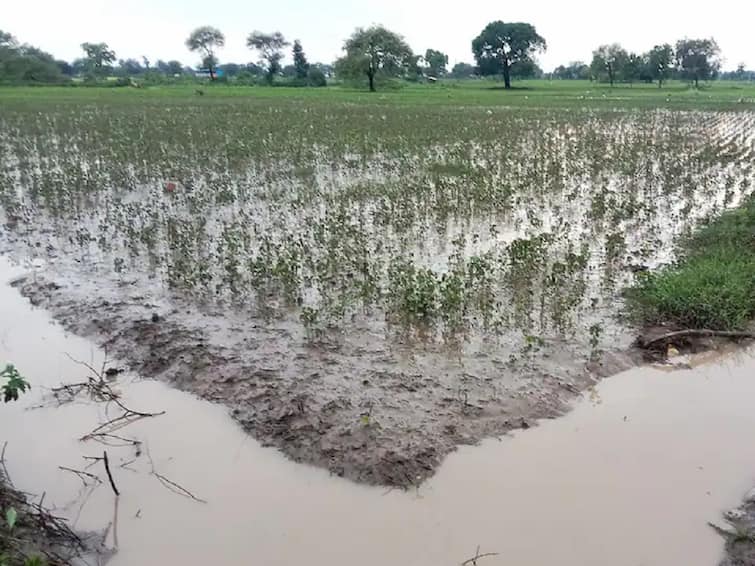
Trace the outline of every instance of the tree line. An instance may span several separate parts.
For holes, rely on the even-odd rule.
[[[9,33],[0,31],[0,83],[64,83],[74,77],[95,83],[114,76],[122,84],[131,84],[134,78],[157,81],[187,77],[205,76],[211,81],[233,81],[240,84],[275,83],[278,78],[286,78],[285,84],[303,86],[326,86],[328,78],[335,76],[341,80],[363,82],[372,92],[384,81],[393,79],[436,81],[443,78],[501,77],[505,88],[511,88],[512,79],[525,78],[586,79],[610,83],[658,82],[659,87],[672,78],[687,80],[698,86],[700,81],[722,78],[745,80],[755,78],[755,73],[746,71],[742,65],[736,72],[720,74],[720,50],[714,39],[681,39],[675,45],[661,44],[642,54],[629,52],[618,44],[603,45],[594,50],[591,63],[577,62],[559,66],[547,76],[536,63],[536,56],[547,49],[547,42],[530,23],[494,21],[488,24],[470,43],[475,64],[457,63],[449,72],[447,55],[440,50],[428,49],[422,54],[415,54],[402,36],[380,25],[356,29],[343,45],[344,54],[332,64],[310,63],[300,40],[289,41],[278,31],[268,33],[255,30],[246,37],[246,46],[259,58],[255,64],[219,63],[218,51],[225,46],[225,36],[218,28],[202,26],[192,31],[185,42],[187,48],[200,57],[198,70],[183,66],[179,61],[157,61],[152,65],[148,58],[119,60],[106,43],[81,43],[83,56],[69,63],[29,45],[21,44]],[[283,66],[282,62],[289,47],[293,63]]]
[[[667,43],[657,45],[647,52],[640,54],[629,52],[618,44],[602,45],[595,50],[590,65],[582,62],[573,62],[566,66],[561,65],[554,70],[552,77],[559,79],[587,79],[607,82],[612,86],[617,82],[632,83],[636,82],[657,83],[660,88],[665,82],[671,79],[689,80],[699,87],[699,82],[715,79],[719,75],[721,63],[720,49],[714,39],[685,39],[676,42],[675,47]],[[742,79],[746,79],[744,66],[740,65],[740,73]]]

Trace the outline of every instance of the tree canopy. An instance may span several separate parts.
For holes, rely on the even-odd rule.
[[[464,79],[473,77],[475,74],[475,68],[472,64],[461,62],[454,65],[450,73],[450,76],[455,79]]]
[[[715,78],[721,65],[719,48],[714,39],[684,39],[677,42],[676,47],[676,60],[683,78],[694,82],[697,88],[700,80],[709,80]]]
[[[85,58],[87,65],[87,69],[92,77],[102,77],[108,68],[116,59],[115,53],[110,49],[106,43],[91,43],[85,42],[80,45],[85,54]]]
[[[619,78],[619,73],[626,63],[629,57],[629,55],[625,49],[615,42],[614,44],[599,46],[593,53],[593,57],[590,69],[593,75],[597,79],[607,79],[612,87],[615,81]]]
[[[61,65],[49,54],[27,44],[20,44],[12,34],[0,30],[0,83],[13,84],[45,84],[62,82],[64,77],[61,71]]]
[[[268,83],[272,84],[275,76],[281,69],[280,61],[283,59],[282,49],[290,45],[279,31],[269,34],[258,31],[253,31],[247,38],[247,46],[251,49],[258,51],[262,60],[266,65]]]
[[[218,62],[215,52],[216,48],[221,47],[225,45],[225,37],[221,31],[216,28],[209,26],[201,26],[192,31],[185,44],[190,51],[199,53],[202,57],[202,65],[208,69],[211,81],[215,79],[215,72]]]
[[[440,51],[432,49],[427,49],[424,58],[427,67],[427,71],[430,76],[437,78],[441,78],[447,74],[447,67],[449,60],[448,55]]]
[[[590,69],[588,65],[581,61],[572,61],[567,66],[559,65],[553,72],[553,77],[558,79],[577,80],[581,79],[582,80],[590,78]]]
[[[379,77],[394,77],[404,74],[413,60],[413,54],[411,49],[401,36],[379,25],[365,29],[359,27],[345,43],[344,48],[346,55],[336,62],[337,74],[348,78],[367,77],[370,91],[375,91],[375,79]]]
[[[301,43],[299,40],[295,40],[293,46],[292,52],[293,56],[293,65],[295,69],[295,74],[296,78],[301,80],[307,78],[310,66],[308,62]]]
[[[505,89],[511,88],[511,69],[514,64],[532,60],[536,53],[543,51],[547,48],[546,40],[540,36],[531,24],[522,22],[508,23],[501,21],[495,21],[488,24],[472,42],[472,50],[478,66],[479,72],[483,75],[503,74]]]
[[[668,43],[654,46],[646,55],[648,73],[651,80],[656,80],[660,89],[665,81],[670,77],[674,66],[674,52],[672,47]]]

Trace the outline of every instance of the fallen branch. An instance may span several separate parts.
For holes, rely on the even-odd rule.
[[[742,339],[755,339],[755,333],[742,331],[725,331],[706,329],[686,329],[670,332],[647,340],[640,338],[638,341],[642,347],[647,348],[656,343],[682,337],[713,337],[711,336]]]
[[[475,556],[462,562],[460,566],[466,566],[471,563],[473,566],[477,566],[477,560],[481,558],[500,555],[496,552],[492,552],[480,554],[480,548],[478,545]]]
[[[115,484],[110,468],[109,463],[107,452],[103,450],[103,459],[106,472],[112,489],[116,496],[120,495],[119,491]]]

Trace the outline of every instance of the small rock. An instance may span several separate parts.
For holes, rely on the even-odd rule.
[[[156,323],[160,321],[160,317],[157,313],[153,313],[151,317],[151,321],[154,323]]]

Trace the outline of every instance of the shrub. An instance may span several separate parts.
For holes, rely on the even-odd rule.
[[[307,76],[307,80],[309,85],[315,87],[322,87],[327,86],[327,80],[325,74],[321,70],[314,67],[310,67]]]

